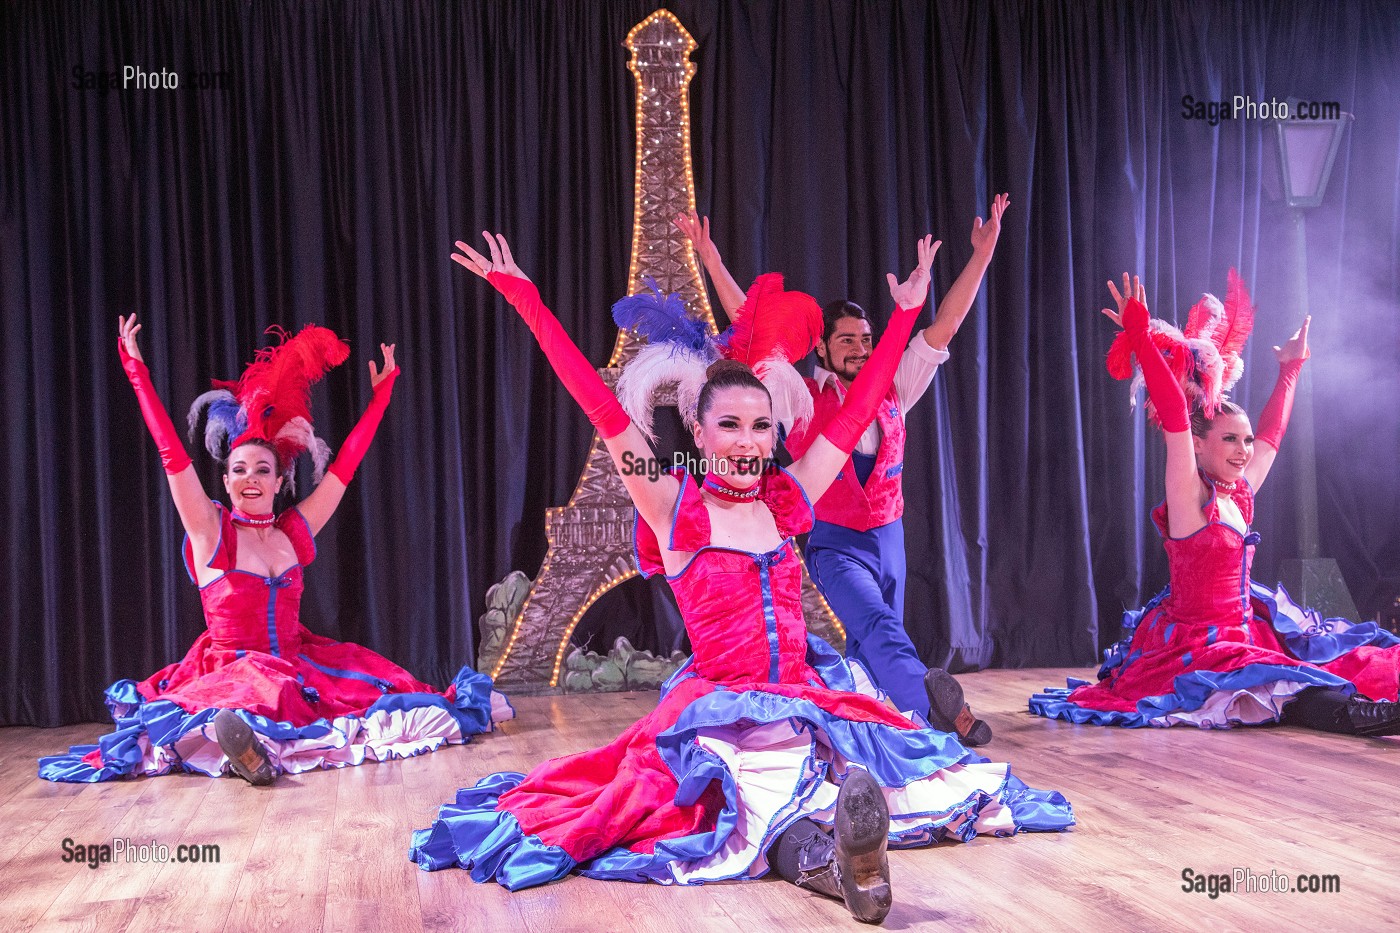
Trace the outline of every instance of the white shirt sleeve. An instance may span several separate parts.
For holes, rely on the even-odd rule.
[[[903,354],[897,368],[893,383],[900,405],[901,417],[905,416],[914,403],[918,401],[927,390],[939,366],[950,358],[949,351],[935,349],[929,345],[920,330],[914,334],[913,338]],[[873,420],[857,443],[856,452],[871,455],[877,454],[882,435],[877,418]]]
[[[928,389],[939,366],[950,358],[949,351],[931,348],[920,329],[913,336],[898,365],[893,383],[900,402],[901,414],[906,414]]]

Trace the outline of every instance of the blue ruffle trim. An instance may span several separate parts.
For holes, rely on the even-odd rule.
[[[1254,664],[1229,672],[1193,671],[1178,676],[1173,680],[1174,693],[1140,699],[1135,712],[1097,710],[1069,702],[1069,693],[1089,681],[1067,678],[1067,688],[1049,687],[1029,699],[1030,713],[1080,724],[1108,725],[1135,728],[1149,726],[1152,720],[1173,712],[1192,712],[1202,707],[1212,692],[1243,690],[1278,681],[1335,688],[1350,696],[1356,690],[1353,684],[1336,675],[1314,668],[1266,664]],[[1289,653],[1305,664],[1327,664],[1362,646],[1389,647],[1400,645],[1400,638],[1371,622],[1354,623],[1342,618],[1322,619],[1317,611],[1297,606],[1281,585],[1276,592],[1251,581],[1251,597],[1265,612],[1255,618],[1272,626]],[[1104,662],[1097,673],[1100,680],[1120,674],[1140,658],[1140,653],[1129,653],[1134,634],[1142,619],[1171,593],[1169,585],[1142,608],[1123,613],[1123,637],[1104,652]]]
[[[1067,679],[1067,688],[1049,688],[1032,696],[1029,702],[1030,713],[1076,723],[1134,728],[1150,726],[1153,720],[1171,713],[1192,712],[1201,708],[1212,694],[1219,691],[1235,692],[1281,681],[1337,689],[1348,695],[1355,692],[1355,686],[1341,677],[1314,667],[1265,664],[1249,664],[1237,670],[1225,672],[1193,671],[1174,677],[1174,693],[1139,699],[1136,712],[1097,710],[1071,702],[1068,698],[1072,690],[1089,682],[1074,678]]]
[[[515,816],[496,809],[499,797],[520,784],[525,776],[517,772],[501,772],[482,779],[473,787],[459,790],[453,803],[442,806],[432,828],[414,831],[408,857],[427,872],[457,866],[470,871],[472,879],[480,883],[493,879],[511,891],[559,880],[577,864],[562,848],[543,844],[537,837],[524,835]]]
[[[788,721],[798,732],[822,733],[827,743],[848,761],[869,771],[884,787],[902,787],[955,764],[980,764],[988,761],[964,748],[954,736],[932,730],[908,730],[877,723],[853,722],[832,715],[809,701],[754,690],[738,693],[718,689],[691,702],[672,727],[656,736],[657,749],[679,784],[674,802],[681,806],[693,805],[714,781],[718,781],[725,802],[711,831],[657,842],[652,854],[616,847],[578,866],[564,851],[523,833],[513,815],[495,809],[500,795],[524,779],[516,773],[496,774],[459,793],[454,802],[443,806],[432,828],[415,831],[409,857],[427,871],[456,865],[470,871],[477,882],[494,879],[511,890],[556,880],[577,867],[579,874],[598,879],[638,881],[671,880],[670,864],[703,860],[720,852],[737,825],[740,787],[722,759],[696,742],[699,731],[737,725],[760,725]],[[971,817],[958,833],[964,840],[975,834],[975,813],[995,798],[1011,808],[1016,831],[1056,831],[1074,824],[1070,803],[1058,792],[1034,790],[1009,774],[996,795],[975,794],[943,813],[893,814],[904,819],[926,816],[928,822],[902,831],[891,843],[904,848],[944,839],[944,826],[971,810]],[[764,848],[803,813],[802,805],[826,780],[829,764],[811,752],[803,767],[806,778],[798,781],[793,798],[762,834]],[[732,877],[747,876],[749,866],[743,866]]]
[[[95,745],[72,746],[67,754],[39,758],[38,776],[51,781],[87,783],[101,782],[135,774],[142,760],[140,737],[146,735],[151,746],[172,746],[187,734],[201,730],[218,711],[217,707],[189,713],[169,700],[146,701],[139,693],[136,682],[126,678],[113,684],[105,691],[104,700],[113,717],[117,729],[101,737]],[[452,702],[437,694],[417,693],[385,695],[375,702],[360,718],[368,718],[381,711],[401,711],[434,706],[452,714],[464,738],[491,730],[491,677],[464,666],[455,678],[456,696]],[[237,710],[259,736],[279,742],[300,739],[319,739],[335,731],[331,723],[323,718],[302,727]],[[101,766],[96,768],[82,760],[95,749],[101,751]],[[180,770],[217,777],[220,772],[209,772],[180,761]]]
[[[1252,582],[1250,595],[1268,610],[1268,620],[1291,654],[1304,661],[1316,664],[1330,663],[1358,647],[1369,646],[1387,648],[1400,644],[1400,637],[1380,627],[1373,621],[1357,623],[1338,617],[1323,619],[1316,610],[1302,607],[1293,602],[1281,584],[1276,592]]]

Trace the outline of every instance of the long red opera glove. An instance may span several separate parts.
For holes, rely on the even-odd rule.
[[[1261,414],[1258,428],[1255,433],[1255,442],[1266,442],[1279,451],[1290,418],[1297,382],[1305,359],[1297,359],[1280,364],[1279,376],[1272,392]]]
[[[846,393],[842,406],[823,428],[822,435],[847,454],[851,453],[875,416],[879,405],[888,392],[919,313],[920,308],[908,309],[897,307],[878,344]]]
[[[528,280],[492,271],[486,278],[512,305],[526,322],[562,382],[604,439],[620,435],[631,423],[630,418],[594,368],[569,337],[551,311],[545,306],[535,285]]]
[[[1186,396],[1178,379],[1173,373],[1152,338],[1149,329],[1149,315],[1145,306],[1135,299],[1130,299],[1122,312],[1121,321],[1125,332],[1131,341],[1133,350],[1144,378],[1148,394],[1156,410],[1158,419],[1165,433],[1177,433],[1189,430],[1190,422]]]
[[[145,364],[128,353],[123,342],[119,337],[118,348],[122,366],[136,394],[141,412],[161,456],[164,471],[171,475],[179,473],[191,464],[191,459],[185,449],[178,433],[152,385],[149,371]]]
[[[356,425],[342,444],[335,460],[327,470],[348,486],[355,472],[366,453],[380,424],[391,397],[393,385],[399,375],[399,369],[396,365],[374,388],[371,400]]]

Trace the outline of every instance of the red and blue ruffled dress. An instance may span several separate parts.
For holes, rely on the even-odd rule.
[[[372,650],[313,634],[298,622],[304,568],[315,558],[315,545],[308,524],[296,508],[282,513],[274,525],[290,539],[299,562],[273,578],[236,568],[238,532],[229,512],[218,502],[222,534],[208,566],[222,574],[199,590],[207,626],[183,659],[139,683],[125,678],[108,688],[104,698],[118,728],[93,745],[73,747],[68,754],[39,759],[39,776],[53,781],[96,782],[122,777],[184,771],[218,776],[228,765],[213,735],[212,717],[222,708],[240,711],[268,750],[272,762],[283,771],[294,772],[412,756],[468,739],[513,714],[506,700],[491,689],[491,678],[465,667],[442,694]],[[189,539],[183,548],[187,571],[195,578]]]
[[[1274,592],[1251,581],[1250,570],[1259,535],[1249,529],[1254,509],[1253,489],[1242,479],[1233,491],[1220,492],[1207,480],[1212,495],[1204,507],[1207,526],[1180,540],[1169,537],[1165,502],[1152,515],[1165,544],[1170,568],[1170,584],[1143,608],[1124,613],[1124,637],[1107,651],[1096,683],[1071,678],[1067,689],[1053,688],[1030,698],[1031,712],[1078,723],[1134,727],[1188,724],[1210,729],[1276,721],[1294,694],[1308,687],[1328,687],[1374,699],[1396,701],[1400,670],[1400,639],[1371,622],[1357,624],[1341,618],[1321,619],[1317,612],[1296,606],[1281,586]]]
[[[969,840],[980,832],[1007,837],[1021,830],[1061,830],[1073,825],[1072,807],[1059,793],[1029,789],[1003,764],[994,764],[964,748],[955,736],[922,727],[888,707],[866,677],[805,629],[800,598],[801,570],[793,536],[811,529],[814,514],[804,491],[786,470],[767,474],[760,493],[785,541],[767,553],[751,553],[711,544],[709,517],[696,483],[681,470],[681,489],[668,532],[670,550],[694,553],[688,564],[669,579],[682,611],[695,654],[664,686],[658,707],[605,747],[545,762],[528,774],[498,773],[458,792],[431,827],[414,832],[410,857],[428,871],[460,865],[480,883],[492,879],[513,890],[556,880],[573,871],[594,878],[683,884],[758,877],[767,872],[765,849],[793,822],[804,817],[830,826],[839,784],[853,767],[868,770],[884,788],[891,815],[890,844],[907,848],[946,839]],[[651,528],[638,518],[635,533],[636,561],[644,576],[664,571],[661,548]]]

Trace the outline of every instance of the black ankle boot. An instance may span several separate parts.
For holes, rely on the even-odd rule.
[[[231,710],[220,710],[213,719],[215,735],[221,749],[227,757],[235,774],[254,785],[261,786],[272,784],[277,776],[264,747],[244,720]]]
[[[1346,714],[1357,735],[1372,736],[1400,735],[1400,703],[1381,701],[1372,701],[1353,696],[1347,700]]]
[[[992,730],[986,722],[975,717],[965,700],[962,688],[954,677],[942,669],[932,668],[924,675],[924,684],[930,705],[929,721],[935,730],[958,735],[965,745],[972,747],[988,744],[992,737]]]
[[[843,901],[854,918],[862,922],[878,924],[888,915],[892,901],[887,853],[889,814],[879,785],[866,771],[854,769],[848,773],[838,796],[834,820],[834,838],[824,833],[815,833],[803,842],[798,854],[799,874],[794,884]]]

